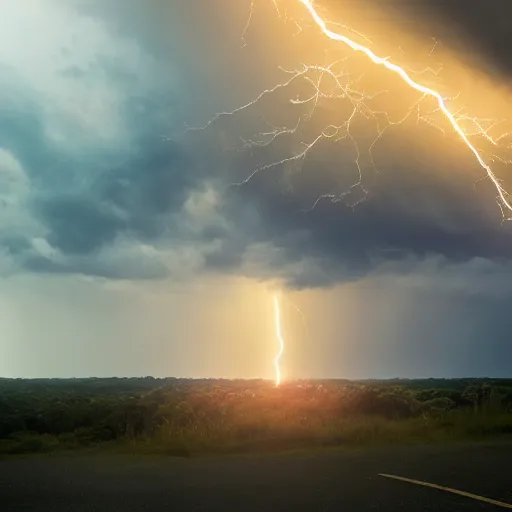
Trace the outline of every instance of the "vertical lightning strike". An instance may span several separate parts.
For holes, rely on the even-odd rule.
[[[284,339],[282,335],[281,323],[280,306],[279,300],[277,294],[274,294],[273,300],[274,302],[275,332],[279,345],[279,349],[274,359],[275,377],[275,386],[279,387],[281,383],[280,359],[284,351]]]
[[[479,152],[471,142],[466,134],[446,105],[445,100],[438,92],[430,88],[415,82],[403,68],[390,62],[387,57],[380,57],[375,54],[368,48],[355,42],[346,36],[332,31],[327,27],[327,23],[319,14],[313,5],[313,0],[297,0],[304,5],[317,25],[321,30],[329,39],[343,43],[355,51],[363,53],[374,63],[382,66],[398,75],[401,79],[411,87],[426,96],[434,98],[437,102],[440,110],[448,120],[454,130],[473,154],[480,165],[486,172],[487,175],[495,187],[502,207],[512,212],[512,206],[507,198],[508,194],[502,186],[494,173],[490,167],[483,159]]]

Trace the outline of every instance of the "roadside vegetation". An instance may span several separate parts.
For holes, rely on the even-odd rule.
[[[124,379],[40,379],[34,380],[0,379],[0,454],[18,454],[83,449],[104,449],[183,456],[201,454],[253,452],[334,446],[354,447],[380,444],[481,439],[512,434],[512,380],[486,379],[446,379],[370,381],[303,381],[287,383],[276,389],[266,381],[159,379],[148,377]]]

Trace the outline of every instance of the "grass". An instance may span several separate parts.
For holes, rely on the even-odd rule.
[[[223,429],[215,428],[199,430],[163,431],[154,436],[137,438],[115,445],[118,451],[137,454],[162,455],[185,457],[204,455],[271,453],[295,450],[314,449],[334,447],[357,448],[404,444],[433,443],[486,440],[512,434],[512,415],[499,412],[477,413],[470,411],[451,411],[435,417],[424,416],[407,419],[391,420],[374,416],[352,417],[320,424],[306,425],[259,425],[255,428],[249,429],[245,426],[231,426]]]

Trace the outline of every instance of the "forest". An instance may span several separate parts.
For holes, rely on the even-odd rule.
[[[271,382],[260,380],[200,380],[144,377],[140,378],[32,379],[0,379],[0,452],[3,456],[70,450],[114,450],[175,456],[191,456],[203,454],[258,452],[326,447],[353,447],[394,443],[441,442],[512,435],[512,379],[435,379],[409,380],[399,379],[379,381],[318,380],[285,382],[277,389]]]

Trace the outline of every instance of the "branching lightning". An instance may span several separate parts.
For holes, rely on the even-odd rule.
[[[474,157],[477,163],[485,172],[485,176],[494,186],[504,219],[509,220],[512,216],[512,200],[487,160],[470,139],[475,137],[484,139],[496,148],[511,135],[506,132],[495,138],[490,132],[498,123],[493,120],[480,120],[459,111],[451,111],[446,102],[452,98],[445,98],[440,92],[413,79],[412,75],[422,75],[428,72],[438,74],[435,70],[429,67],[421,71],[409,71],[385,57],[380,57],[367,46],[346,35],[353,34],[370,46],[371,41],[360,33],[344,25],[323,18],[315,6],[313,0],[286,0],[288,4],[297,3],[304,7],[310,19],[326,38],[340,44],[356,53],[363,55],[376,66],[383,68],[396,76],[413,90],[419,92],[419,97],[400,119],[392,120],[388,112],[373,110],[368,104],[385,90],[372,95],[356,88],[359,78],[353,79],[350,73],[342,67],[346,59],[339,59],[328,65],[308,65],[303,63],[295,70],[280,69],[286,76],[284,80],[265,90],[243,105],[231,110],[218,113],[200,129],[206,129],[222,117],[235,115],[257,105],[266,97],[290,87],[300,80],[310,86],[312,91],[308,97],[289,98],[289,104],[308,109],[300,114],[295,125],[290,127],[277,127],[269,124],[270,129],[249,140],[242,139],[244,149],[268,147],[284,136],[297,134],[312,117],[321,99],[346,100],[351,107],[351,112],[342,123],[327,125],[309,141],[301,143],[301,148],[290,156],[258,166],[236,185],[244,185],[260,172],[294,163],[300,167],[308,155],[322,141],[329,140],[336,142],[343,140],[348,141],[354,149],[358,179],[347,191],[322,194],[313,204],[311,210],[324,198],[335,202],[345,199],[357,186],[365,194],[351,206],[365,199],[367,191],[363,183],[363,174],[360,162],[361,152],[352,133],[352,125],[357,115],[375,121],[378,135],[368,148],[371,165],[376,169],[372,151],[377,143],[389,128],[400,124],[417,112],[417,119],[445,132],[429,115],[441,113],[448,125]],[[256,0],[251,0],[248,19],[242,34],[242,40],[245,47],[245,37],[253,18]],[[420,115],[419,106],[427,99],[434,100],[435,108],[427,115]],[[278,16],[287,19],[287,11],[279,8],[279,0],[270,0]],[[512,163],[503,157],[493,154],[489,160],[506,164]],[[300,33],[304,29],[297,20],[292,19]],[[345,32],[337,32],[328,27],[334,27]],[[430,55],[437,45],[436,41]]]
[[[275,384],[277,388],[281,383],[281,377],[280,360],[283,354],[284,350],[284,339],[282,334],[280,305],[278,296],[276,294],[273,297],[274,307],[275,331],[279,346],[278,351],[274,359],[275,379]]]
[[[415,82],[403,68],[393,63],[389,62],[388,58],[378,57],[368,48],[359,44],[343,35],[330,30],[325,22],[314,7],[311,0],[297,0],[304,5],[318,26],[325,35],[332,40],[340,42],[346,45],[356,52],[361,52],[376,64],[384,67],[388,70],[396,74],[411,87],[426,96],[431,97],[436,100],[439,108],[451,125],[454,130],[473,154],[481,167],[485,170],[488,177],[495,187],[502,207],[512,213],[512,206],[508,199],[508,194],[501,184],[489,165],[484,160],[479,152],[470,141],[467,135],[446,105],[445,100],[438,92],[430,88]]]

